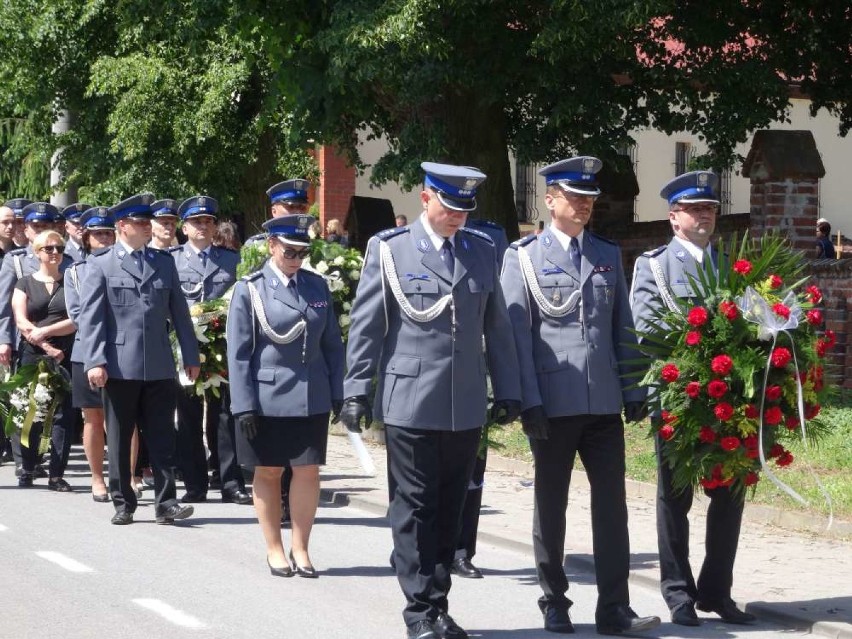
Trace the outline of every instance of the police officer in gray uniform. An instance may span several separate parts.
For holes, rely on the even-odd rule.
[[[361,418],[368,427],[373,417],[368,399],[374,376],[378,377],[374,407],[377,418],[385,424],[390,473],[394,487],[389,512],[394,544],[393,562],[407,603],[403,615],[411,639],[460,639],[468,635],[449,615],[447,596],[451,585],[450,570],[458,540],[461,513],[486,415],[486,359],[493,382],[495,420],[505,424],[517,417],[520,407],[520,384],[511,326],[501,292],[495,247],[488,236],[463,226],[467,213],[476,207],[476,188],[486,177],[476,169],[427,162],[422,164],[426,177],[421,197],[424,213],[413,224],[384,231],[370,239],[352,313],[348,345],[348,371],[344,386],[346,398],[340,418],[349,430],[359,431]]]
[[[236,272],[240,257],[236,251],[212,245],[218,210],[217,200],[206,196],[195,196],[184,201],[177,209],[188,241],[183,245],[169,249],[178,270],[182,292],[190,304],[221,298],[236,281]],[[203,414],[205,402],[191,389],[178,388],[177,400],[178,429],[177,436],[177,460],[187,491],[182,502],[206,502],[208,486],[207,461],[203,440]],[[250,505],[251,497],[245,492],[245,484],[237,460],[234,441],[234,425],[228,406],[227,385],[221,385],[219,399],[211,394],[207,396],[207,437],[208,445],[220,476],[223,501]]]
[[[655,628],[661,621],[656,617],[639,618],[628,604],[629,548],[625,486],[624,429],[621,414],[624,405],[629,422],[641,419],[645,390],[628,388],[635,382],[623,376],[632,370],[627,361],[638,357],[620,251],[615,244],[586,230],[599,189],[595,178],[603,163],[597,158],[585,156],[559,161],[540,170],[548,185],[544,202],[551,215],[551,225],[539,235],[530,235],[512,244],[505,258],[501,280],[515,333],[523,391],[522,425],[529,438],[535,462],[535,495],[533,542],[539,583],[544,593],[539,602],[546,630],[562,633],[575,631],[567,611],[572,603],[565,595],[569,585],[563,568],[568,492],[574,460],[579,452],[591,486],[592,522],[598,599],[595,617],[598,634],[631,633]]]
[[[477,579],[483,576],[481,571],[471,562],[475,554],[479,520],[483,494],[484,478],[487,461],[487,448],[477,457],[473,473],[469,484],[462,515],[462,525],[454,560],[451,566],[451,574],[461,577]],[[469,214],[464,226],[487,234],[494,243],[498,262],[498,268],[502,268],[504,255],[509,245],[505,228],[491,220],[474,218]]]
[[[155,201],[151,206],[153,219],[152,220],[152,237],[149,245],[153,248],[169,251],[174,246],[178,220],[178,203],[173,199],[169,198],[165,198]]]
[[[82,341],[84,367],[91,385],[102,389],[108,432],[109,487],[116,511],[111,523],[118,525],[131,524],[138,499],[131,485],[130,444],[135,424],[145,436],[154,470],[155,492],[155,515],[157,523],[169,524],[192,515],[192,507],[178,505],[173,468],[175,443],[174,425],[176,371],[168,334],[169,322],[175,330],[187,376],[193,381],[199,373],[199,352],[186,301],[180,290],[180,280],[173,260],[168,253],[147,247],[151,234],[151,194],[140,194],[124,200],[109,210],[116,223],[118,240],[115,245],[89,257],[81,293],[79,323]]]
[[[84,253],[81,244],[83,229],[80,219],[83,213],[93,206],[85,203],[74,203],[62,209],[62,215],[65,221],[63,234],[67,237],[66,241],[65,252],[75,262],[85,259]]]
[[[270,213],[272,219],[288,215],[295,215],[307,213],[308,207],[308,190],[311,184],[307,179],[295,178],[280,182],[267,189],[266,193],[270,200]],[[249,244],[267,240],[267,233],[263,232],[249,237],[244,244]]]
[[[694,608],[718,614],[725,623],[750,624],[756,617],[739,610],[731,597],[734,565],[744,504],[743,495],[734,493],[728,486],[704,491],[710,500],[706,526],[706,554],[696,586],[689,561],[689,525],[687,517],[693,498],[693,489],[675,490],[672,483],[673,470],[664,460],[662,449],[665,444],[657,434],[656,440],[658,479],[657,502],[657,522],[662,594],[670,610],[673,624],[696,626],[701,624]],[[631,302],[636,328],[641,333],[654,318],[654,310],[665,307],[667,298],[677,310],[672,298],[695,298],[688,276],[696,277],[701,264],[716,258],[710,242],[715,226],[719,202],[717,195],[718,177],[710,171],[695,171],[678,176],[663,187],[661,195],[669,204],[669,218],[674,235],[669,244],[643,254],[636,260],[631,291]],[[659,406],[651,418],[659,423]]]
[[[39,260],[29,245],[23,248],[12,250],[4,256],[0,270],[0,365],[12,366],[16,364],[15,358],[19,343],[19,335],[15,326],[11,305],[11,300],[15,285],[23,276],[31,274],[39,270]],[[30,242],[42,231],[52,229],[55,224],[65,220],[54,206],[44,202],[32,203],[26,200],[19,199],[6,203],[17,212],[17,206],[22,204],[21,213],[24,218],[26,236]],[[16,474],[20,474],[21,465],[20,444],[20,432],[15,432],[9,439],[16,466]],[[59,269],[62,273],[73,264],[73,260],[64,254]],[[38,478],[47,476],[44,469],[38,464],[34,476]]]

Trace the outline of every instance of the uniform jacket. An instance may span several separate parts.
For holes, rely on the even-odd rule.
[[[636,342],[620,251],[614,243],[585,231],[581,251],[581,273],[576,272],[569,254],[548,227],[541,234],[528,236],[512,244],[505,257],[501,280],[513,326],[520,364],[524,409],[542,404],[548,417],[619,414],[624,403],[644,400],[644,389],[627,389],[637,381],[623,376],[634,369],[625,362],[640,356],[635,347]],[[574,310],[559,318],[545,315],[526,289],[521,273],[518,249],[526,249],[533,263],[536,278],[546,299],[557,306],[566,302],[575,291],[580,291],[579,302]]]
[[[479,219],[468,217],[466,221],[465,226],[472,229],[477,230],[489,236],[493,242],[495,246],[498,268],[502,267],[504,256],[509,244],[506,233],[504,228],[498,224],[489,220]]]
[[[511,326],[500,286],[493,242],[485,235],[464,227],[455,234],[455,275],[450,281],[442,262],[420,219],[409,225],[384,231],[370,239],[352,311],[347,353],[348,371],[344,386],[346,397],[370,394],[373,377],[378,376],[373,412],[378,420],[400,427],[435,430],[466,430],[483,426],[486,418],[486,355],[495,399],[520,400],[520,384]],[[455,307],[456,326],[453,331],[450,308],[427,323],[416,322],[403,313],[381,272],[380,263],[380,242],[386,242],[391,250],[403,295],[415,309],[429,308],[443,296],[452,292]]]
[[[0,269],[0,344],[8,344],[17,349],[18,337],[11,305],[11,300],[15,285],[20,278],[38,271],[40,264],[38,258],[30,246],[9,251],[4,257]],[[62,273],[73,264],[72,258],[64,254],[59,269]]]
[[[72,262],[79,262],[85,260],[86,256],[83,248],[79,245],[68,240],[65,245],[65,255],[69,256],[72,260]]]
[[[206,266],[202,265],[202,260],[196,251],[188,245],[174,247],[169,251],[176,264],[181,284],[181,289],[189,304],[219,298],[236,282],[236,273],[240,258],[239,253],[229,249],[212,246],[208,248],[208,256]]]
[[[331,294],[325,281],[320,275],[301,269],[296,277],[298,296],[296,301],[267,263],[258,271],[236,283],[230,306],[227,324],[228,360],[232,413],[236,415],[253,412],[266,416],[286,417],[314,415],[330,411],[332,400],[341,400],[343,396],[344,348]],[[261,328],[249,295],[248,283],[256,287],[269,325],[274,332],[285,335],[301,318],[307,322],[306,333],[287,344],[279,344],[272,341]]]
[[[166,252],[144,246],[143,271],[139,270],[132,256],[127,253],[121,243],[88,257],[81,289],[78,321],[85,371],[100,365],[106,366],[109,377],[116,379],[149,381],[176,378],[176,370],[169,339],[169,320],[176,334],[185,366],[199,366],[199,351],[187,304],[180,290],[180,283],[173,259]]]
[[[80,303],[80,294],[85,273],[86,265],[83,260],[74,264],[66,270],[64,277],[66,306],[69,317],[73,322],[77,330],[70,360],[73,363],[83,363],[83,358],[79,327]]]

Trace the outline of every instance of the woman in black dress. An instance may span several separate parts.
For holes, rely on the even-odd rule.
[[[237,423],[237,456],[243,465],[254,466],[254,503],[267,548],[267,561],[272,575],[288,577],[295,573],[305,577],[317,577],[307,549],[319,497],[319,466],[325,463],[330,409],[339,410],[343,391],[344,349],[330,291],[322,276],[299,268],[311,250],[308,229],[314,218],[307,215],[289,215],[268,220],[264,225],[269,234],[270,257],[261,270],[236,282],[227,320],[227,349],[232,411]],[[285,466],[292,466],[293,474],[289,497],[292,526],[292,548],[287,559],[281,536],[281,477]]]
[[[33,240],[33,250],[39,261],[39,270],[23,277],[16,284],[12,299],[12,306],[17,327],[23,339],[20,349],[20,362],[22,366],[36,363],[45,358],[51,358],[68,370],[70,354],[73,345],[75,328],[67,314],[62,274],[59,270],[64,251],[64,241],[61,235],[53,230],[40,232]],[[70,450],[73,424],[70,397],[67,393],[55,414],[51,439],[48,488],[60,492],[71,492],[71,487],[63,478]],[[39,439],[42,431],[42,423],[35,423],[30,431],[29,446],[22,445],[22,473],[19,479],[19,487],[32,487]]]
[[[82,348],[77,334],[71,356],[72,384],[72,396],[74,408],[83,410],[83,445],[85,454],[91,470],[91,488],[93,501],[105,503],[110,500],[103,474],[105,434],[103,405],[100,392],[90,386],[83,365]],[[105,207],[94,207],[84,212],[80,217],[80,223],[83,228],[81,243],[85,257],[97,250],[111,246],[115,243],[114,223]],[[69,268],[65,275],[65,289],[67,310],[75,325],[79,316],[80,289],[85,276],[86,262],[78,262]]]

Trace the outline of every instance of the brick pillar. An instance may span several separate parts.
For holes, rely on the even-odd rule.
[[[812,253],[815,245],[815,228],[819,213],[819,180],[826,174],[811,131],[775,131],[763,130],[756,133],[749,153],[743,165],[742,175],[751,179],[751,233],[757,238],[770,229],[778,230],[789,239],[794,247]]]
[[[320,184],[317,192],[320,211],[320,220],[324,233],[327,221],[331,219],[338,219],[344,224],[351,200],[355,193],[356,169],[350,166],[345,156],[339,154],[335,148],[330,146],[321,146],[317,152],[320,175]]]

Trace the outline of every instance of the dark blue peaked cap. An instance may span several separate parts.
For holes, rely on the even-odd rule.
[[[215,199],[208,196],[195,196],[185,200],[181,204],[178,211],[182,221],[192,217],[207,216],[215,218],[218,212],[218,203]]]
[[[6,201],[3,205],[13,210],[14,216],[17,218],[23,218],[23,209],[27,206],[33,202],[29,199],[21,198],[14,198]]]
[[[266,192],[270,199],[270,203],[273,204],[280,202],[285,203],[289,202],[298,203],[307,203],[308,199],[308,191],[310,184],[309,180],[298,178],[300,179],[290,179],[279,183],[269,188]]]
[[[698,203],[703,202],[717,204],[721,203],[716,195],[719,183],[719,177],[711,171],[701,170],[683,174],[670,181],[661,189],[660,196],[667,200],[670,206],[680,202],[687,203]]]
[[[150,193],[144,193],[135,195],[116,204],[109,208],[109,212],[116,222],[126,218],[151,219],[152,215],[151,206],[154,201],[154,195]]]
[[[63,208],[61,213],[66,220],[74,222],[78,222],[78,218],[82,215],[82,213],[92,207],[92,205],[78,202],[67,206]]]
[[[62,222],[64,218],[57,207],[47,202],[35,202],[26,206],[23,210],[24,222],[29,223],[36,222],[51,223]]]
[[[80,217],[78,222],[87,230],[98,230],[107,229],[112,230],[115,226],[114,221],[110,215],[108,207],[99,206],[88,208]]]
[[[311,242],[308,230],[312,224],[316,221],[313,216],[305,214],[293,214],[273,218],[263,223],[263,228],[268,232],[270,236],[274,236],[287,243],[299,246],[309,246]]]
[[[477,187],[486,179],[486,175],[474,167],[460,166],[430,162],[422,162],[421,167],[425,173],[424,185],[434,190],[440,202],[448,209],[465,212],[475,210],[477,206],[476,199]]]
[[[593,196],[600,195],[601,191],[597,181],[597,174],[603,166],[602,160],[592,156],[578,156],[559,161],[546,166],[537,172],[545,178],[546,186],[558,185],[562,190],[580,195]]]
[[[177,202],[173,199],[167,198],[165,199],[157,200],[151,204],[151,211],[154,218],[167,217],[171,217],[178,218]]]

